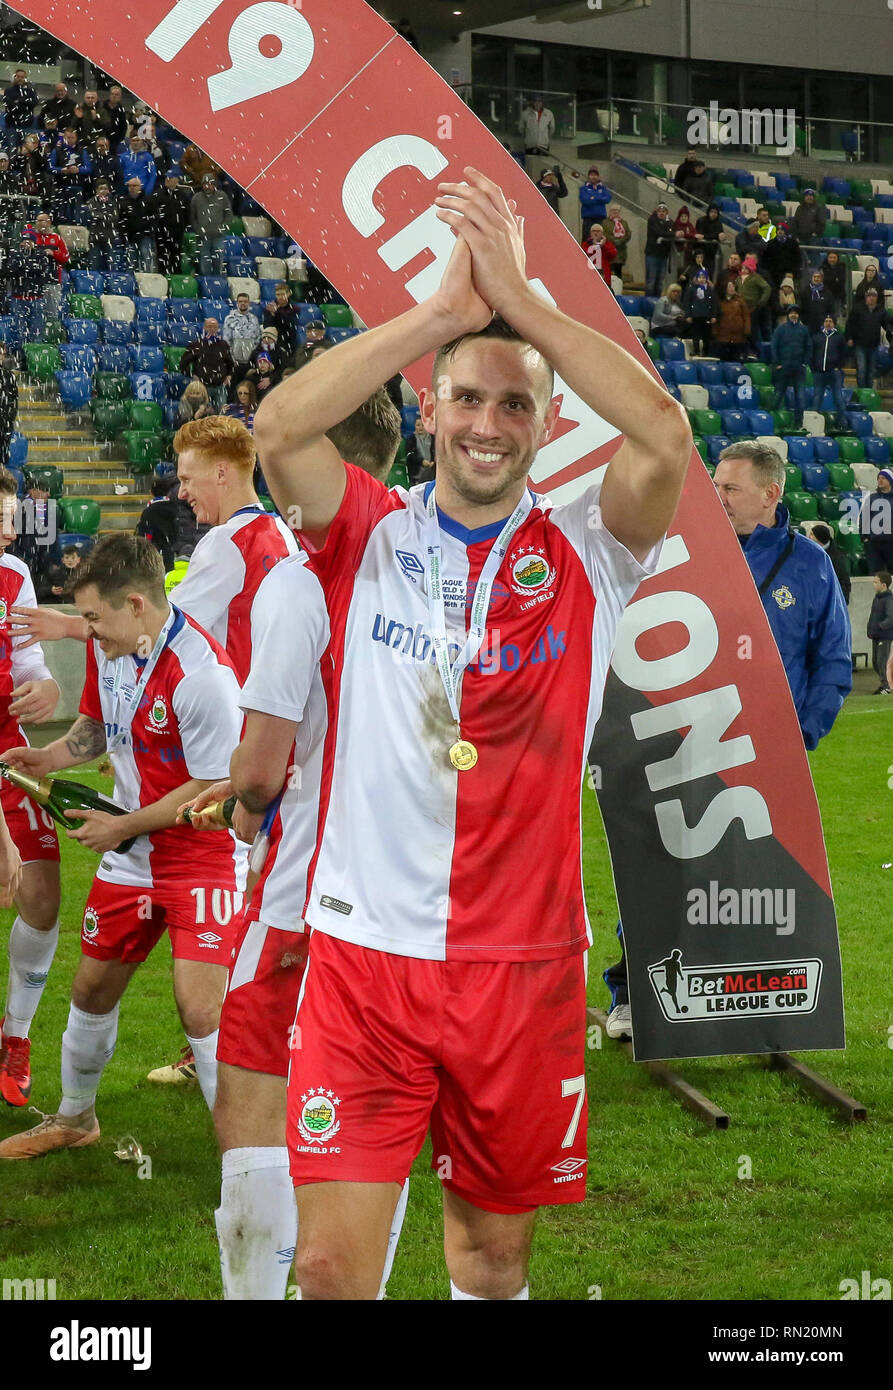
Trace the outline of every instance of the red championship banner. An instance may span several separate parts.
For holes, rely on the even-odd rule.
[[[779,656],[739,544],[695,452],[659,576],[642,585],[624,616],[592,756],[625,929],[637,1057],[651,1058],[844,1046],[839,948],[821,823],[803,742]],[[589,260],[514,160],[421,57],[361,0],[259,0],[144,0],[134,9],[111,0],[56,0],[53,7],[22,0],[15,7],[108,72],[207,152],[282,224],[369,326],[392,317],[434,292],[451,250],[453,231],[435,216],[436,184],[474,165],[500,184],[525,218],[528,270],[539,291],[565,311],[602,331],[650,367],[648,356]],[[556,503],[593,484],[619,443],[619,435],[560,381],[561,421],[555,437],[538,455],[532,481]],[[418,362],[405,373],[416,389],[428,380],[430,362]]]

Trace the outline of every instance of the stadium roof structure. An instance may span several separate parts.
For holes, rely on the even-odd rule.
[[[532,18],[543,23],[561,22],[573,23],[596,19],[622,11],[649,7],[652,0],[574,0],[570,3],[566,0],[386,0],[386,3],[377,3],[373,6],[393,23],[404,16],[413,24],[427,29],[436,28],[457,33],[516,20]]]

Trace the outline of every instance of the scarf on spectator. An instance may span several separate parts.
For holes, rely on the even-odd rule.
[[[626,230],[622,217],[615,217],[612,219],[613,229],[613,234],[615,239],[622,238],[626,235]]]

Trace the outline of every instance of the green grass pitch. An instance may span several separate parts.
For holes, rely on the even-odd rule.
[[[678,1063],[679,1072],[732,1114],[728,1131],[708,1131],[608,1040],[588,1053],[590,1175],[585,1203],[541,1213],[531,1271],[531,1294],[536,1299],[837,1299],[844,1278],[890,1277],[891,1221],[888,1166],[893,1108],[893,1012],[887,972],[893,959],[892,869],[882,866],[893,859],[891,703],[859,692],[849,699],[832,734],[811,759],[825,826],[842,941],[848,1044],[846,1051],[804,1055],[804,1059],[869,1107],[868,1124],[849,1126],[755,1059],[727,1058]],[[219,1192],[219,1167],[211,1120],[196,1089],[153,1087],[143,1079],[151,1068],[175,1057],[183,1042],[172,999],[166,940],[137,974],[123,1003],[117,1052],[106,1073],[97,1105],[104,1136],[98,1147],[29,1163],[0,1164],[0,1278],[55,1278],[58,1299],[218,1299],[220,1286],[213,1212]],[[63,853],[63,932],[57,959],[33,1030],[34,1104],[51,1111],[58,1101],[60,1039],[67,1015],[69,985],[78,959],[79,924],[96,858],[68,842]],[[440,1186],[422,1153],[413,1172],[409,1209],[388,1296],[398,1299],[444,1299],[450,1290],[440,1252]],[[615,957],[616,908],[597,803],[586,791],[584,867],[595,940],[590,959],[590,1000],[605,1004],[601,970]],[[118,1140],[133,1135],[153,1161],[151,1179],[113,1156]],[[0,1139],[37,1118],[5,1107],[0,1115]],[[12,913],[3,913],[0,925],[4,941]],[[873,680],[859,676],[857,691],[869,690]]]

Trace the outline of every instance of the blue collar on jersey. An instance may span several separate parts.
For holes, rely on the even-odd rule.
[[[181,630],[184,626],[186,621],[184,613],[171,603],[171,608],[174,614],[174,620],[168,633],[164,648],[162,650],[166,649],[174,638]],[[142,669],[145,665],[147,658],[134,656],[134,660],[138,670]]]
[[[235,511],[229,519],[230,520],[239,515],[246,514],[265,514],[266,510],[261,503],[256,504],[249,504]]]
[[[478,542],[497,539],[508,518],[474,529],[470,529],[453,520],[438,505],[437,510],[440,528],[467,546]],[[426,504],[435,484],[433,480],[424,486],[423,500]],[[537,496],[532,489],[527,489],[535,504]]]

